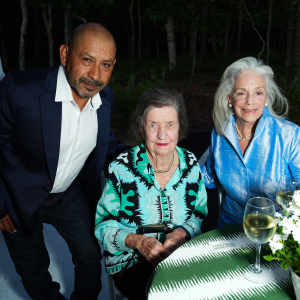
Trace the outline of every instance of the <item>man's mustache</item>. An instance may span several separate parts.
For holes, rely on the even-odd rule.
[[[80,83],[84,83],[90,85],[96,86],[103,87],[104,83],[101,81],[99,81],[91,79],[84,77],[80,77],[79,81]]]

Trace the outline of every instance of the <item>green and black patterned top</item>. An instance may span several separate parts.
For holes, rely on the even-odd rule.
[[[176,147],[179,159],[179,166],[163,190],[160,187],[154,176],[153,168],[148,159],[145,147],[141,144],[122,153],[110,164],[108,177],[103,192],[102,196],[97,205],[95,234],[99,241],[103,245],[106,270],[110,275],[122,270],[126,263],[132,256],[134,250],[125,246],[125,238],[130,233],[135,233],[139,225],[160,224],[167,222],[171,228],[177,225],[183,225],[189,232],[192,238],[200,234],[202,221],[207,214],[207,196],[196,157],[190,152],[184,149]],[[155,233],[146,236],[153,236],[163,242],[164,235]],[[136,254],[130,265],[137,263],[140,254]]]

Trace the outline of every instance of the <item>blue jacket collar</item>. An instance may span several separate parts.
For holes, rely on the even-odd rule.
[[[241,151],[239,144],[238,137],[236,132],[235,125],[236,117],[233,115],[230,116],[230,121],[225,125],[224,134],[226,138],[233,146],[241,158],[243,157]],[[265,126],[271,116],[267,107],[265,107],[263,113],[263,114],[260,118],[257,126],[255,132],[255,134],[252,141],[259,135],[261,134]]]

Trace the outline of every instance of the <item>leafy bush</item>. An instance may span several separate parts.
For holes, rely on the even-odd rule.
[[[126,86],[122,85],[118,80],[116,75],[111,80],[110,85],[114,92],[116,100],[116,111],[113,118],[112,123],[112,127],[120,127],[125,128],[127,127],[130,116],[135,108],[138,101],[142,94],[147,90],[153,88],[164,88],[168,86],[165,80],[165,70],[164,68],[160,70],[160,74],[158,74],[154,68],[151,68],[149,78],[143,79],[138,82],[134,74],[130,74]]]
[[[288,100],[290,105],[288,119],[297,124],[300,125],[300,67],[297,69],[294,76],[287,73],[286,74],[281,76],[280,78],[283,91]]]

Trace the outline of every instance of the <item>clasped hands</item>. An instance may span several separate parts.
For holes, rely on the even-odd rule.
[[[144,235],[133,234],[129,234],[125,239],[125,243],[128,247],[132,248],[136,248],[145,258],[152,266],[156,266],[173,252],[185,242],[186,233],[183,229],[178,228],[166,235],[166,239],[163,244],[153,237],[148,237]]]

